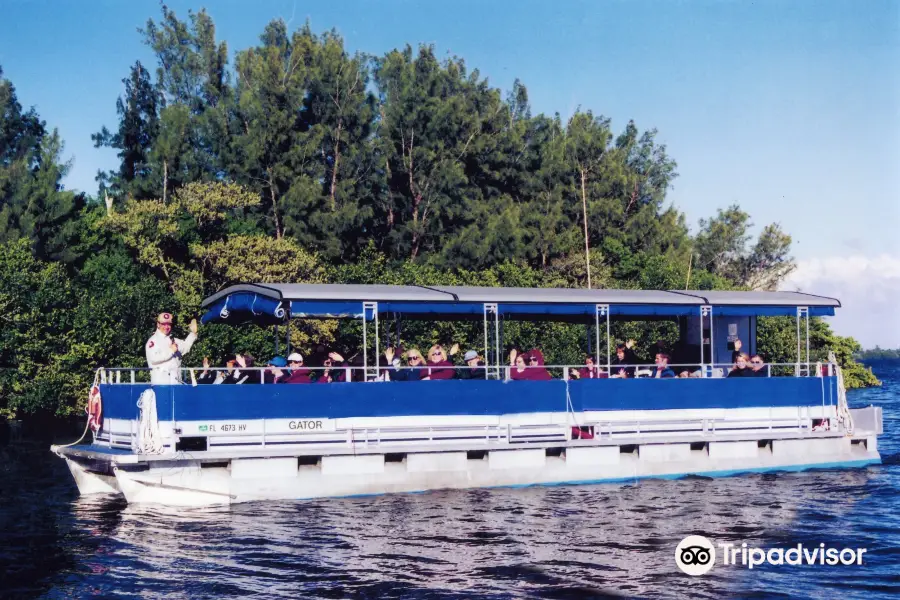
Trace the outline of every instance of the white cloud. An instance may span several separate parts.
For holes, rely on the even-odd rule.
[[[878,345],[884,348],[900,348],[900,257],[883,254],[872,258],[861,255],[810,259],[798,261],[798,268],[780,287],[784,290],[795,290],[838,298],[842,305],[830,321],[837,334],[854,336],[866,349]]]

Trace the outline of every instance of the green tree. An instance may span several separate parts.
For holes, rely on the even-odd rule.
[[[72,233],[71,223],[84,203],[84,197],[63,189],[61,182],[70,167],[70,162],[62,160],[63,144],[56,130],[48,131],[33,108],[23,112],[12,83],[3,77],[0,68],[0,243],[22,239],[28,240],[36,256],[47,259],[69,261],[75,259],[68,247]]]
[[[149,19],[144,29],[140,30],[146,45],[150,47],[157,59],[157,87],[160,92],[159,143],[155,142],[151,158],[162,188],[154,194],[166,200],[170,192],[188,182],[216,179],[222,174],[230,136],[228,115],[232,91],[227,63],[227,45],[216,41],[215,24],[204,8],[197,13],[188,10],[188,21],[181,21],[171,9],[163,4],[160,22]]]
[[[589,111],[586,113],[576,112],[569,121],[566,130],[565,144],[567,161],[574,176],[574,187],[581,203],[586,277],[587,288],[591,289],[590,248],[588,198],[588,188],[592,188],[592,205],[594,205],[596,188],[602,185],[601,170],[609,142],[612,136],[609,126],[609,118],[596,117]]]
[[[63,415],[72,410],[71,401],[80,393],[84,392],[87,375],[74,371],[78,365],[70,361],[71,311],[74,301],[71,284],[61,264],[44,262],[33,257],[28,240],[0,243],[0,309],[4,322],[0,330],[0,414],[8,416],[40,412]]]
[[[116,106],[119,117],[119,126],[116,133],[112,133],[104,126],[101,131],[91,136],[96,147],[110,147],[118,150],[120,165],[118,172],[114,174],[100,174],[101,183],[109,184],[114,194],[123,194],[139,199],[143,199],[154,195],[159,186],[153,179],[150,154],[159,131],[158,94],[152,83],[149,73],[138,60],[131,68],[130,76],[122,80],[125,87],[125,96],[117,99]]]
[[[236,132],[232,145],[234,172],[237,179],[261,195],[266,216],[276,239],[288,234],[303,246],[315,245],[328,258],[354,256],[370,225],[372,181],[374,177],[372,148],[370,134],[375,114],[374,97],[367,91],[368,72],[362,55],[350,56],[344,49],[342,39],[334,32],[315,36],[308,25],[288,37],[284,21],[270,22],[261,38],[262,45],[239,53],[237,59],[237,100],[233,115]]]
[[[390,241],[390,256],[414,259],[424,253],[439,251],[443,242],[458,225],[460,209],[466,204],[460,197],[469,193],[466,160],[482,137],[496,135],[488,126],[489,116],[500,113],[502,102],[497,91],[490,88],[477,71],[468,72],[463,61],[455,58],[439,63],[432,47],[421,46],[416,56],[408,45],[403,51],[393,51],[375,61],[374,79],[380,94],[380,113],[379,132],[380,150],[384,157],[384,171],[387,198],[378,222],[378,233]]]
[[[749,230],[752,225],[749,214],[741,210],[739,206],[733,205],[725,210],[719,210],[716,217],[708,220],[700,219],[700,229],[693,242],[698,265],[709,272],[727,278],[736,286],[761,290],[774,290],[783,279],[794,270],[795,264],[790,255],[791,238],[781,230],[779,224],[770,224],[763,229],[753,247],[748,249],[751,238]]]
[[[827,361],[829,352],[834,352],[836,360],[842,369],[846,387],[851,388],[866,387],[880,384],[872,371],[854,360],[853,355],[861,346],[852,338],[835,335],[826,322],[819,318],[811,318],[809,324],[810,346],[810,362]],[[770,363],[793,363],[798,360],[798,349],[795,317],[762,317],[758,319],[757,334],[757,347],[760,354]],[[800,360],[806,361],[805,326],[801,332]]]

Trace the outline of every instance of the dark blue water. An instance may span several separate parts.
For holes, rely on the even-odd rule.
[[[229,508],[181,510],[131,506],[114,497],[79,498],[64,463],[47,452],[48,440],[19,440],[0,448],[0,595],[7,597],[195,597],[442,598],[725,597],[900,598],[900,363],[872,363],[884,387],[851,392],[851,406],[882,405],[886,430],[880,446],[884,464],[863,469],[757,475],[718,479],[693,478],[677,481],[645,481],[634,484],[461,491],[334,500],[245,504]],[[704,535],[715,541],[763,547],[817,546],[867,548],[862,566],[765,566],[752,569],[718,565],[706,576],[691,578],[677,570],[673,557],[676,544],[688,534]]]

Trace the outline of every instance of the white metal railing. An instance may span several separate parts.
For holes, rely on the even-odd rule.
[[[324,375],[332,376],[335,383],[339,380],[359,382],[366,381],[392,381],[392,374],[410,369],[417,369],[423,372],[453,370],[455,379],[459,379],[459,374],[474,369],[468,366],[430,366],[426,363],[422,366],[379,367],[376,374],[373,367],[351,366],[329,367],[302,367],[315,380]],[[589,365],[579,364],[552,364],[522,367],[524,371],[542,369],[550,373],[553,380],[571,380],[580,379],[582,370],[592,370],[601,378],[617,378],[617,372],[626,371],[629,378],[643,378],[652,376],[656,364]],[[275,373],[271,366],[242,368],[208,367],[179,368],[180,381],[186,384],[201,385],[204,375],[214,374],[229,375],[241,383],[266,385],[274,383]],[[837,375],[837,365],[831,362],[813,364],[807,369],[804,363],[766,363],[760,368],[766,377],[817,377]],[[726,378],[735,367],[732,363],[699,364],[695,363],[669,363],[664,367],[677,371],[676,378]],[[139,368],[101,368],[96,371],[101,384],[126,384],[149,383],[152,368],[143,367]],[[511,380],[515,366],[500,365],[500,378]],[[481,371],[478,378],[497,379],[497,375],[485,366],[479,365],[476,369]],[[292,370],[286,367],[280,369],[283,375],[290,374]],[[754,370],[748,365],[746,370]]]
[[[339,448],[354,451],[376,448],[459,447],[475,450],[480,446],[556,445],[571,441],[572,428],[587,429],[593,437],[581,441],[586,444],[630,441],[634,443],[658,442],[711,441],[730,439],[771,439],[781,436],[814,435],[813,421],[830,418],[835,426],[822,434],[839,435],[847,429],[830,410],[819,413],[812,412],[809,407],[798,407],[793,414],[757,414],[737,418],[700,416],[693,418],[674,418],[670,415],[640,418],[596,418],[586,415],[577,423],[488,424],[474,425],[350,427],[322,433],[266,432],[265,428],[260,432],[223,432],[206,434],[209,450],[266,448],[267,444],[296,451],[302,449],[304,454],[317,454]],[[101,431],[97,439],[121,447],[130,447],[130,431]]]

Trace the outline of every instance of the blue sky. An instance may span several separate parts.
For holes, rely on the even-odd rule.
[[[777,221],[793,236],[800,270],[793,284],[815,289],[828,283],[810,280],[810,264],[822,278],[830,274],[821,262],[851,256],[888,261],[889,268],[874,267],[874,277],[898,271],[893,260],[900,261],[900,47],[900,0],[832,1],[600,1],[562,2],[457,0],[453,2],[387,0],[322,3],[299,0],[221,1],[205,3],[231,53],[255,43],[266,22],[281,16],[294,27],[309,19],[314,30],[338,29],[350,49],[379,54],[405,44],[434,43],[439,54],[459,54],[494,85],[507,90],[517,76],[528,86],[533,111],[569,115],[579,106],[610,117],[617,131],[633,118],[641,129],[655,127],[680,167],[670,198],[686,214],[691,224],[734,202],[742,205],[759,225]],[[95,171],[116,166],[114,151],[93,149],[89,136],[103,125],[116,127],[115,100],[123,88],[121,81],[136,58],[154,64],[136,29],[160,14],[157,1],[0,0],[0,66],[17,87],[21,103],[36,106],[44,120],[59,129],[75,162],[66,186],[95,192]],[[862,341],[900,346],[900,321],[886,313],[892,324]],[[204,3],[173,1],[168,3],[182,17]],[[886,275],[886,284],[900,294],[900,276]],[[865,312],[859,305],[852,312],[863,318]]]

